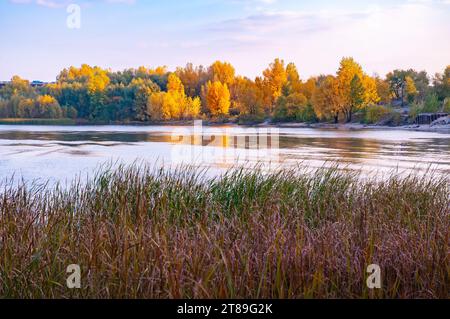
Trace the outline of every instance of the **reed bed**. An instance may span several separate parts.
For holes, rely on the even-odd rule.
[[[69,187],[4,183],[0,191],[0,297],[7,298],[448,298],[450,289],[449,244],[450,215],[449,182],[448,177],[391,176],[382,180],[361,180],[357,174],[335,168],[321,169],[307,173],[300,169],[263,173],[258,170],[233,169],[218,178],[206,178],[205,172],[184,166],[172,171],[134,165],[101,171],[87,183],[78,181]],[[68,289],[66,285],[66,267],[71,264],[79,264],[82,270],[81,289]],[[382,289],[369,289],[366,284],[368,264],[377,264],[381,267]]]

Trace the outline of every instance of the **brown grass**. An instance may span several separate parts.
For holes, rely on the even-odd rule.
[[[234,170],[221,177],[206,181],[202,173],[189,168],[179,168],[176,173],[134,166],[104,171],[86,184],[78,182],[69,188],[5,184],[0,191],[0,297],[11,298],[420,298],[447,298],[450,290],[449,268],[449,183],[447,178],[431,177],[423,179],[413,175],[403,178],[395,176],[383,181],[362,181],[354,174],[335,169],[321,169],[312,174],[286,170],[269,174],[254,171]],[[382,270],[382,289],[371,290],[366,287],[366,266],[378,263]],[[80,264],[82,271],[82,288],[71,290],[66,287],[66,267],[70,264]]]

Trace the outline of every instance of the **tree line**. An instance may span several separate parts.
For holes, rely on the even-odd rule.
[[[274,121],[292,121],[313,122],[317,121],[352,122],[355,114],[362,115],[364,121],[375,122],[395,107],[410,106],[411,113],[450,111],[450,67],[430,78],[425,71],[405,70],[395,70],[387,74],[385,78],[368,75],[352,57],[343,57],[336,74],[301,79],[295,64],[276,59],[254,80],[236,74],[235,69],[230,63],[217,61],[208,67],[196,66],[190,63],[171,72],[165,67],[128,69],[116,72],[86,65],[64,69],[57,77],[56,82],[39,87],[32,87],[28,81],[16,76],[0,90],[0,118],[69,118],[96,121],[160,121],[202,118],[220,120],[260,121],[270,118]]]

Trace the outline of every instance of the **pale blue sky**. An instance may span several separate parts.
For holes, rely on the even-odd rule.
[[[170,69],[190,63],[208,65],[218,59],[228,61],[235,65],[238,74],[255,77],[277,56],[288,62],[295,62],[303,78],[324,73],[335,73],[341,56],[353,56],[369,74],[376,72],[382,75],[394,68],[408,68],[425,69],[431,74],[443,70],[450,60],[450,0],[398,0],[394,1],[378,0],[355,1],[347,0],[332,1],[258,0],[146,0],[0,0],[0,80],[9,80],[14,73],[31,80],[53,81],[60,70],[71,65],[77,66],[86,63],[116,70],[143,65],[150,67],[166,64]],[[67,14],[66,9],[69,2],[81,5],[81,29],[69,29],[66,25]]]

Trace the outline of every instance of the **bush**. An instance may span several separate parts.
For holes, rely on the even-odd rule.
[[[384,106],[380,105],[369,105],[365,110],[365,115],[364,119],[365,123],[369,124],[373,124],[377,123],[384,118],[393,111]]]
[[[392,112],[391,114],[391,118],[389,122],[389,125],[395,126],[399,126],[400,125],[403,123],[403,119],[401,114],[397,112]]]
[[[244,125],[248,125],[261,123],[264,122],[265,118],[266,117],[262,114],[255,114],[257,115],[251,114],[243,114],[239,116],[238,120],[238,124]]]
[[[409,119],[410,123],[413,123],[419,114],[423,112],[423,104],[415,103],[413,103],[410,108],[409,115]]]

